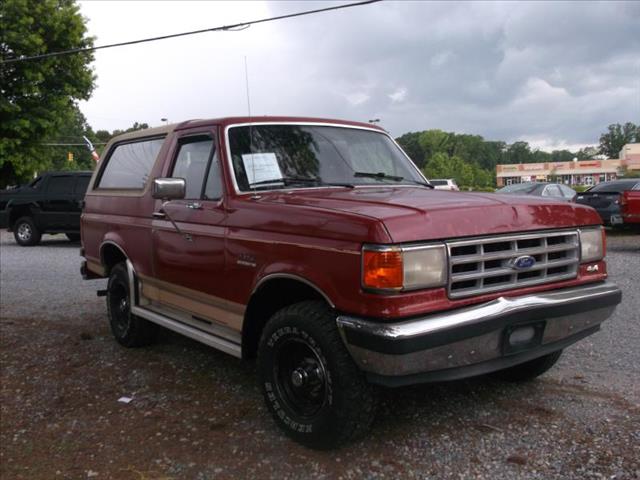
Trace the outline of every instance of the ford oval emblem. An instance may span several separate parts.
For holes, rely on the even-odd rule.
[[[536,262],[535,257],[528,255],[524,255],[526,256],[521,256],[511,260],[510,264],[511,268],[518,270],[523,270],[528,269],[534,266]]]

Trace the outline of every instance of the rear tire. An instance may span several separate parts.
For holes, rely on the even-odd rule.
[[[13,226],[14,237],[17,243],[22,246],[32,246],[37,245],[40,241],[42,234],[36,226],[34,220],[30,217],[26,216],[18,219]]]
[[[157,326],[146,320],[131,314],[131,294],[129,286],[129,278],[127,269],[125,263],[119,263],[111,269],[107,290],[107,306],[110,325],[113,334],[118,343],[126,347],[137,347],[147,345],[151,343],[155,340],[155,335],[157,330]]]
[[[376,392],[374,387],[367,383],[364,375],[353,362],[340,337],[333,312],[325,303],[317,301],[306,301],[280,309],[269,321],[262,334],[258,351],[258,369],[260,382],[265,401],[277,424],[289,437],[308,447],[319,449],[329,449],[337,447],[355,439],[367,432],[374,418],[376,405]]]
[[[523,382],[530,381],[543,374],[555,365],[559,359],[562,353],[562,349],[549,354],[521,364],[496,372],[496,376],[501,379],[510,382]]]

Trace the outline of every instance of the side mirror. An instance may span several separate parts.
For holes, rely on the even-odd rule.
[[[185,198],[186,186],[186,181],[182,178],[156,178],[153,183],[153,187],[152,194],[153,198],[165,201],[180,199]]]

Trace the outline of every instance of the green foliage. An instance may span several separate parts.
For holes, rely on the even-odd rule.
[[[435,129],[408,133],[396,139],[401,146],[414,162],[425,174],[428,178],[455,178],[459,186],[476,190],[491,189],[495,184],[495,168],[499,164],[563,162],[571,161],[576,157],[580,160],[590,159],[604,151],[608,156],[616,158],[623,145],[627,143],[640,142],[640,127],[628,122],[624,126],[617,124],[609,126],[608,132],[602,135],[600,150],[592,146],[585,147],[577,152],[566,150],[555,150],[550,153],[536,149],[532,149],[528,142],[519,141],[509,144],[502,141],[487,141],[480,135],[458,134]],[[606,143],[608,150],[602,148]]]
[[[90,98],[95,78],[89,65],[94,60],[91,52],[4,64],[0,68],[0,166],[4,182],[29,179],[34,172],[52,168],[54,164],[50,149],[42,145],[72,127],[68,122],[85,122],[77,116],[76,101]],[[74,0],[1,0],[0,5],[0,30],[2,37],[0,44],[0,55],[3,60],[89,46],[93,46],[93,37],[88,37],[84,21]]]
[[[411,159],[418,168],[423,168],[425,156],[419,142],[419,138],[422,132],[410,132],[403,135],[397,139],[398,142],[405,152]]]
[[[492,172],[482,169],[476,164],[467,162],[460,157],[455,155],[450,157],[446,153],[437,152],[422,169],[427,178],[451,178],[455,179],[460,188],[488,188],[492,186],[494,182]]]
[[[581,149],[576,153],[576,157],[580,160],[588,160],[592,159],[597,155],[599,154],[599,151],[597,147],[592,146],[588,146],[582,149]]]
[[[609,125],[608,130],[600,136],[600,152],[610,158],[618,158],[619,153],[624,145],[628,143],[636,143],[640,142],[640,126],[628,122],[623,125],[619,124],[613,124]]]

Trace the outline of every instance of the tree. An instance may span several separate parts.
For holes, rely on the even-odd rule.
[[[418,168],[423,168],[425,161],[425,154],[420,144],[419,139],[421,132],[409,132],[396,139],[397,142]]]
[[[112,132],[111,137],[119,135],[125,133],[141,130],[150,128],[148,127],[150,126],[146,123],[140,123],[136,122],[134,122],[133,126],[128,128],[124,130],[117,129]]]
[[[5,183],[29,178],[37,171],[51,167],[50,150],[41,144],[56,137],[65,126],[65,122],[74,117],[78,100],[88,99],[93,89],[95,77],[89,65],[93,60],[93,53],[88,52],[1,64],[0,69],[0,165]],[[0,57],[4,60],[70,49],[93,46],[93,37],[88,37],[84,20],[74,0],[1,0],[0,5],[0,29],[2,36],[0,43]]]
[[[507,161],[504,163],[530,163],[534,160],[528,142],[522,141],[517,141],[507,147],[505,154]]]
[[[444,153],[448,155],[452,154],[448,151],[449,147],[450,134],[441,130],[435,129],[427,130],[421,133],[419,138],[419,142],[425,154],[425,159],[427,162],[437,153]]]
[[[600,147],[599,152],[605,155],[609,158],[618,158],[619,153],[624,145],[628,143],[635,143],[640,142],[640,127],[630,122],[628,122],[623,125],[617,124],[610,124],[607,131],[600,136]]]
[[[588,146],[581,149],[576,153],[576,157],[580,160],[589,160],[595,157],[599,153],[597,148],[593,146]]]
[[[83,115],[75,105],[65,120],[64,124],[56,134],[56,142],[50,143],[67,143],[75,145],[53,145],[47,146],[46,157],[52,162],[46,168],[53,170],[92,170],[95,166],[95,162],[84,143],[83,137],[85,136],[93,142],[99,141]],[[69,161],[68,154],[72,152],[73,160]]]

